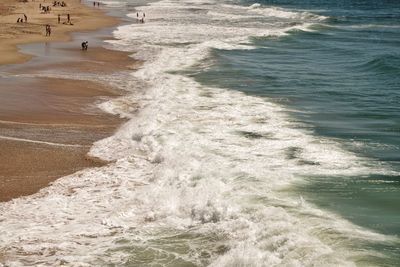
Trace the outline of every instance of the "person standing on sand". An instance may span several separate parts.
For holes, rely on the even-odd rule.
[[[70,23],[70,14],[67,14],[67,23]]]
[[[27,17],[25,13],[24,16],[25,23],[27,23]]]
[[[60,19],[61,21],[60,17],[60,14],[58,14],[58,24],[60,24]]]

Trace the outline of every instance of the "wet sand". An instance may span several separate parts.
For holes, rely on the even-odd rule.
[[[104,162],[91,158],[86,155],[94,141],[107,137],[119,126],[122,120],[116,117],[104,113],[95,106],[95,102],[108,97],[114,97],[118,95],[95,82],[47,78],[1,78],[0,83],[0,175],[0,201],[6,201],[18,196],[27,195],[34,193],[58,177],[69,174],[86,167],[102,166]]]
[[[96,104],[111,98],[120,96],[122,92],[115,89],[106,84],[87,80],[76,80],[68,78],[46,78],[47,72],[68,74],[72,77],[76,74],[82,74],[95,76],[109,74],[118,71],[136,68],[140,62],[132,60],[127,52],[114,51],[103,48],[103,43],[95,33],[84,32],[84,36],[89,39],[89,51],[82,51],[78,48],[79,38],[72,38],[72,42],[58,43],[52,45],[40,43],[21,46],[23,54],[29,54],[34,56],[31,60],[23,64],[1,66],[0,72],[0,201],[8,201],[14,198],[32,194],[36,192],[58,178],[88,167],[98,167],[108,163],[95,158],[91,158],[87,154],[93,142],[111,135],[124,120],[115,116],[105,113],[98,108]],[[101,33],[102,38],[108,36]]]

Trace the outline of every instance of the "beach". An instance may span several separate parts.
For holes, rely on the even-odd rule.
[[[52,42],[67,42],[71,40],[71,32],[87,32],[89,39],[90,31],[118,24],[118,19],[106,15],[96,7],[87,6],[78,1],[65,1],[67,7],[53,6],[53,1],[33,1],[23,2],[7,0],[2,2],[0,8],[0,64],[5,68],[11,66],[0,79],[0,142],[2,150],[0,154],[0,201],[7,201],[13,198],[35,193],[59,177],[66,175],[87,167],[103,166],[106,162],[87,155],[92,143],[112,134],[123,120],[119,118],[105,113],[96,107],[96,102],[121,95],[121,91],[117,91],[108,86],[91,81],[40,77],[18,77],[22,75],[29,75],[50,69],[56,73],[59,68],[72,73],[79,72],[90,73],[94,75],[107,73],[128,68],[134,64],[127,53],[109,50],[101,47],[101,39],[97,45],[90,43],[90,50],[82,54],[79,41],[74,47],[68,46],[65,51],[49,48]],[[17,49],[17,45],[35,44],[46,46],[47,56],[36,55],[40,63],[21,64],[35,57],[35,51],[28,55]],[[39,4],[52,7],[50,13],[44,15],[39,8]],[[48,23],[52,28],[52,36],[45,36],[44,27]],[[17,17],[22,17],[25,13],[29,21],[16,24]],[[62,23],[66,21],[66,14],[70,14],[72,25]],[[57,23],[57,14],[62,16],[61,24]],[[74,60],[66,60],[74,55]]]
[[[81,0],[71,0],[63,1],[67,4],[65,7],[57,6],[53,6],[53,1],[48,0],[42,1],[34,1],[30,0],[25,2],[14,0],[5,0],[0,3],[0,54],[1,52],[0,64],[15,63],[20,63],[29,59],[30,55],[25,55],[18,52],[17,45],[39,42],[66,41],[70,39],[69,32],[78,31],[93,30],[114,25],[119,21],[116,18],[104,15],[104,13],[97,8],[84,5]],[[49,24],[52,28],[52,33],[49,37],[45,35],[45,25]],[[39,7],[39,5],[45,7],[49,6],[52,10],[45,14]],[[18,18],[24,19],[24,13],[27,18],[27,22],[17,23]],[[67,22],[67,15],[70,14],[70,20],[71,24]],[[58,23],[58,15],[60,15],[60,23]]]

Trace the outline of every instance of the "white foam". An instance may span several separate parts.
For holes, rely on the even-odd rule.
[[[126,6],[126,3],[121,1],[104,0],[100,0],[96,2],[99,2],[103,4],[108,6],[109,7],[115,8],[118,7],[122,7]]]
[[[198,266],[266,266],[277,265],[300,266],[320,265],[329,266],[353,266],[352,259],[374,254],[367,250],[362,253],[350,249],[354,241],[399,242],[394,239],[359,228],[335,215],[318,209],[303,199],[295,198],[281,189],[289,189],[293,182],[309,175],[347,176],[391,172],[387,169],[347,151],[334,141],[316,137],[310,132],[303,130],[286,115],[286,109],[265,99],[218,88],[206,87],[178,72],[207,60],[212,49],[251,49],[250,36],[282,36],[292,28],[284,23],[268,27],[256,21],[240,26],[230,25],[230,21],[213,23],[203,14],[209,14],[210,10],[228,14],[234,9],[253,11],[265,8],[257,5],[250,8],[219,4],[213,1],[161,1],[137,8],[146,12],[147,23],[120,26],[114,35],[122,40],[109,42],[117,47],[138,49],[135,56],[146,60],[141,69],[123,78],[124,89],[130,91],[126,96],[101,104],[105,110],[131,119],[112,136],[95,143],[90,154],[114,162],[106,167],[85,170],[61,179],[34,196],[14,200],[0,205],[0,250],[5,253],[6,262],[8,266],[34,265],[51,266],[63,264],[69,266],[133,265],[144,266],[148,263],[163,265],[194,264]],[[304,16],[290,16],[283,19],[293,19],[299,27],[312,23]],[[144,92],[138,93],[137,82],[148,85]]]

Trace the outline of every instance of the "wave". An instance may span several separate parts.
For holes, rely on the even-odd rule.
[[[399,55],[387,54],[380,54],[382,55],[378,55],[374,58],[363,64],[359,66],[358,67],[359,70],[366,71],[371,72],[369,71],[375,72],[382,73],[380,74],[394,73],[398,73],[400,70],[400,57]]]

